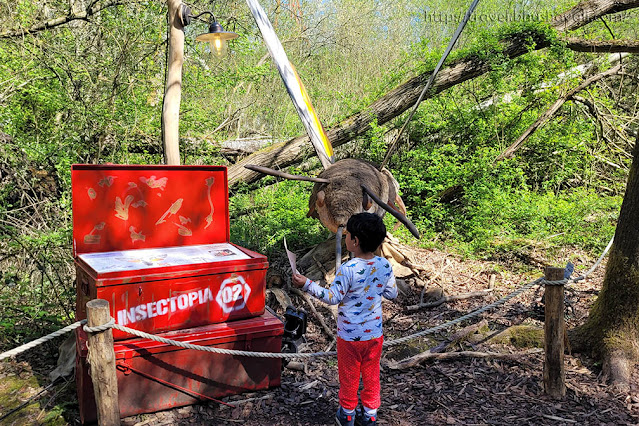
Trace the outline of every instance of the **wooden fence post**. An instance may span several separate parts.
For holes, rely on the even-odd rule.
[[[545,355],[543,373],[544,390],[550,397],[559,399],[564,397],[566,393],[565,380],[564,357],[564,335],[565,331],[564,310],[564,285],[545,285],[545,318],[544,329],[545,343],[544,341]],[[545,270],[545,279],[549,281],[558,281],[564,279],[564,268],[548,267]]]
[[[120,425],[120,415],[118,397],[118,387],[116,373],[112,329],[107,329],[106,331],[88,334],[88,358],[96,402],[98,425]],[[97,299],[87,302],[87,324],[90,328],[108,323],[111,318],[109,310],[109,304],[106,300]]]

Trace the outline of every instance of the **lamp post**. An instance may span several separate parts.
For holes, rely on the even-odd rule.
[[[195,40],[211,42],[211,52],[220,57],[225,54],[227,41],[239,37],[236,33],[225,31],[215,18],[212,12],[205,11],[195,16],[191,16],[191,9],[180,0],[167,0],[168,7],[169,49],[162,115],[162,136],[164,151],[164,158],[165,164],[174,165],[180,165],[179,146],[179,115],[181,98],[182,70],[184,58],[184,27],[190,24],[193,19],[201,20],[200,16],[207,14],[210,15],[209,32],[198,35]]]
[[[163,106],[162,113],[162,136],[164,151],[164,160],[165,164],[176,165],[180,165],[179,146],[179,114],[181,98],[182,70],[184,51],[184,37],[183,26],[179,16],[179,12],[182,4],[181,0],[167,0],[168,5],[169,47]]]

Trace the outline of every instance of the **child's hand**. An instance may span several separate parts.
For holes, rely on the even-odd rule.
[[[306,282],[307,278],[304,276],[300,274],[294,273],[292,276],[292,282],[294,286],[298,288],[302,288]]]

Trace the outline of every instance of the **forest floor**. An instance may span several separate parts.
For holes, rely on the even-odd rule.
[[[576,424],[611,425],[639,424],[639,371],[635,371],[629,393],[604,385],[599,367],[582,354],[565,354],[566,397],[556,401],[545,395],[543,388],[543,356],[539,330],[543,330],[542,289],[536,286],[501,306],[453,328],[386,349],[382,361],[382,404],[378,419],[380,425],[475,424],[503,425],[522,424],[541,425]],[[575,276],[583,274],[594,261],[582,253],[565,250],[548,259],[534,245],[485,260],[466,260],[440,251],[409,249],[414,264],[423,269],[418,276],[404,277],[404,291],[395,302],[384,302],[385,340],[390,341],[448,321],[495,301],[542,275],[544,266],[564,266],[568,260],[576,265]],[[311,359],[304,367],[304,371],[283,369],[280,387],[223,398],[234,407],[213,403],[207,403],[125,418],[122,423],[127,426],[192,424],[297,425],[333,425],[339,387],[335,357]],[[74,380],[47,388],[47,373],[54,368],[61,339],[0,364],[0,418],[30,397],[34,397],[30,404],[2,420],[0,424],[80,424]],[[566,321],[569,329],[583,323],[602,283],[605,263],[585,280],[569,285],[566,290]],[[424,284],[431,290],[424,295],[424,302],[440,289],[448,296],[489,289],[491,281],[495,283],[488,295],[444,303],[438,306],[408,312],[405,307],[419,303]],[[308,351],[333,350],[332,339],[320,326],[313,314],[309,314]],[[431,358],[414,367],[398,368],[400,361],[439,345],[446,352],[447,359]],[[272,259],[269,274],[286,276],[285,259]],[[316,303],[318,311],[331,329],[335,327],[331,310]],[[295,305],[310,310],[299,297],[291,295]],[[283,309],[272,299],[269,304],[281,314]],[[469,325],[483,321],[481,328],[468,331]],[[460,335],[465,326],[467,333]]]

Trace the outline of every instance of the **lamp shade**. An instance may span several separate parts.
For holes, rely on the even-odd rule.
[[[208,33],[199,34],[196,38],[197,41],[209,42],[211,47],[211,52],[220,57],[226,53],[227,49],[227,41],[240,37],[236,33],[224,30],[222,26],[216,21],[215,21],[210,24]]]

